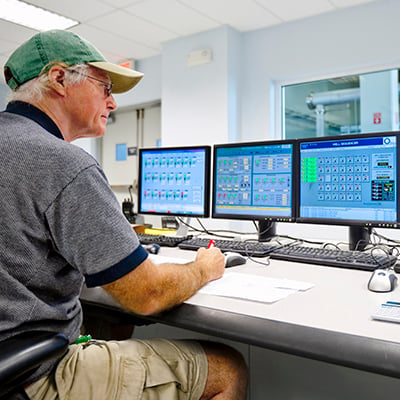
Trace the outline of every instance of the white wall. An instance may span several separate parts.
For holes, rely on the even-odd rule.
[[[234,38],[235,32],[228,26],[188,37],[167,42],[163,45],[162,62],[162,126],[163,144],[168,145],[182,144],[182,138],[185,138],[185,144],[201,144],[214,143],[219,140],[223,142],[228,140],[230,107],[236,108],[236,103],[232,104],[228,101],[229,85],[228,79],[235,74],[236,67],[229,62],[230,51]],[[187,58],[190,52],[209,48],[212,52],[212,62],[191,67],[187,65]]]
[[[137,125],[136,110],[127,109],[115,112],[115,121],[107,126],[107,133],[102,139],[102,152],[101,163],[109,181],[112,186],[127,186],[132,185],[137,175],[137,156],[127,156],[125,160],[116,160],[116,144],[124,144],[128,147],[137,147]],[[126,198],[129,193],[126,191]]]
[[[7,85],[3,84],[0,84],[0,109],[1,111],[5,109],[6,103],[6,98],[7,96],[10,92],[10,90]]]
[[[157,56],[146,59],[137,61],[135,67],[136,70],[144,73],[144,76],[135,88],[127,93],[114,95],[118,108],[129,107],[133,105],[135,107],[144,105],[155,102],[159,102],[161,98],[161,84],[162,80],[161,61],[161,56]]]

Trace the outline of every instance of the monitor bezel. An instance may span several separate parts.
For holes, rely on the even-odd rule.
[[[212,193],[211,200],[212,218],[218,219],[237,220],[267,221],[274,222],[295,222],[297,209],[296,204],[297,200],[296,196],[297,190],[297,172],[295,168],[297,164],[297,143],[296,139],[283,139],[281,140],[267,140],[247,142],[236,142],[215,144],[213,147],[212,180]],[[281,216],[271,215],[264,213],[242,214],[235,214],[216,212],[216,194],[217,196],[216,183],[217,170],[216,168],[217,152],[219,148],[229,148],[263,146],[272,146],[281,145],[284,144],[292,144],[292,163],[291,174],[292,178],[291,195],[291,216]]]
[[[373,132],[341,135],[305,138],[297,139],[298,143],[298,158],[297,162],[298,176],[298,197],[296,215],[296,223],[302,223],[312,224],[331,225],[371,228],[392,228],[396,229],[400,228],[400,200],[399,196],[400,192],[400,178],[399,174],[400,168],[400,131],[387,131],[383,132]],[[397,214],[396,221],[391,222],[372,220],[342,219],[323,218],[317,217],[302,217],[300,213],[301,203],[301,185],[300,181],[301,177],[301,144],[307,142],[316,142],[342,140],[351,140],[359,138],[378,137],[384,137],[386,136],[396,136],[396,161],[398,182],[395,190]]]
[[[138,153],[138,188],[137,192],[138,210],[138,214],[152,215],[157,216],[170,216],[200,218],[208,218],[210,215],[210,181],[211,159],[211,145],[194,145],[192,146],[177,146],[159,147],[139,148]],[[143,165],[142,164],[144,153],[158,151],[156,152],[181,151],[190,151],[192,150],[204,151],[205,156],[204,181],[204,186],[203,201],[204,207],[202,213],[186,213],[184,212],[180,213],[176,212],[142,211],[142,200],[141,191],[143,187],[142,176]]]

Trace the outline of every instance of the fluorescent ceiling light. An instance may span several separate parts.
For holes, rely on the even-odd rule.
[[[0,0],[0,18],[5,20],[37,30],[42,31],[53,29],[67,29],[78,24],[78,22],[38,7],[26,3],[18,0]]]

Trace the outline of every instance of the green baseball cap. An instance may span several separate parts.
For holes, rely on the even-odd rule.
[[[113,85],[113,93],[122,93],[127,91],[134,87],[142,78],[143,74],[134,70],[108,62],[96,47],[89,42],[72,32],[63,30],[51,30],[53,31],[42,32],[35,35],[30,39],[24,43],[13,52],[4,66],[4,71],[5,79],[9,87],[14,90],[27,81],[36,77],[40,74],[44,67],[53,62],[59,62],[68,65],[87,64],[108,72]]]

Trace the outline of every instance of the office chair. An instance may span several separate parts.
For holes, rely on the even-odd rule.
[[[31,332],[24,333],[0,342],[0,400],[12,400],[27,399],[29,400],[21,384],[32,373],[44,362],[53,359],[60,358],[67,350],[69,344],[67,338],[62,334],[51,332]]]

